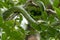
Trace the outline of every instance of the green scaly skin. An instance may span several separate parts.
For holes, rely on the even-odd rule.
[[[22,13],[23,15],[30,23],[35,23],[38,24],[39,23],[34,20],[25,9],[23,8],[23,5],[17,6],[16,7],[13,7],[9,9],[3,13],[3,18],[4,20],[9,20],[10,17],[12,18],[13,15],[15,15],[14,17],[16,16],[16,13]],[[39,8],[41,5],[39,5],[39,2],[37,3],[39,5]],[[39,9],[36,9],[39,10]],[[15,13],[16,12],[16,13]],[[38,15],[37,16],[38,16]]]
[[[8,18],[12,15],[13,17],[12,13],[13,15],[15,11],[16,12],[18,13],[18,12],[23,14],[24,17],[31,23],[36,23],[37,25],[37,23],[28,13],[23,7],[24,6],[16,6],[18,7],[13,7],[9,9],[3,13],[3,18],[4,20],[8,20]]]

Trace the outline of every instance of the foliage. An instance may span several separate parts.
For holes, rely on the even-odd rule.
[[[0,31],[2,28],[2,34],[1,39],[4,40],[24,40],[28,32],[28,30],[25,30],[20,26],[23,19],[22,15],[26,18],[29,23],[32,23],[30,24],[32,27],[33,28],[39,32],[41,37],[41,40],[50,40],[55,39],[56,40],[60,40],[60,35],[59,37],[60,33],[60,2],[59,4],[60,1],[58,0],[54,0],[53,3],[54,4],[51,4],[49,0],[35,0],[33,1],[39,6],[30,5],[32,4],[29,5],[25,8],[22,7],[25,3],[27,6],[26,1],[28,0],[17,0],[19,1],[15,0],[0,0],[0,29],[1,27]],[[50,7],[52,6],[52,10],[55,12],[57,13],[52,13],[54,12],[44,10],[43,4],[42,6],[40,3],[40,1],[42,1],[44,4],[46,8]],[[18,16],[19,18],[14,19],[15,16]],[[42,20],[40,23],[36,21],[41,20]],[[33,30],[30,32],[33,33],[35,32],[32,32]],[[4,10],[5,11],[2,10],[3,8]],[[51,8],[49,8],[49,9],[50,9]],[[20,21],[17,21],[18,20]],[[43,21],[43,22],[42,23],[42,21]]]

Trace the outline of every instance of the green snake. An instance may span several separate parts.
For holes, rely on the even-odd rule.
[[[33,19],[24,8],[23,5],[18,6],[14,7],[13,7],[7,10],[3,13],[3,19],[6,20],[11,20],[9,19],[13,17],[12,16],[15,17],[18,12],[19,13],[22,13],[25,18],[31,23],[37,23],[35,24],[39,23]],[[39,6],[41,6],[40,4]],[[43,5],[42,4],[42,6],[43,6]],[[14,15],[15,15],[15,16],[14,16]]]

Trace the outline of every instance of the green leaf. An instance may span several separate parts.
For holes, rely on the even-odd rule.
[[[60,32],[58,31],[54,28],[53,27],[49,27],[47,31],[50,37],[54,37]]]
[[[45,5],[46,7],[49,3],[49,0],[41,0]]]
[[[42,31],[43,31],[47,30],[49,26],[46,26],[49,24],[40,24],[41,30]]]
[[[59,4],[59,0],[54,0],[53,5],[53,6],[58,7]]]
[[[23,4],[27,1],[25,0],[18,0],[19,2],[19,4]]]
[[[21,40],[19,39],[23,40],[24,38],[21,33],[22,32],[17,31],[13,31],[12,33],[11,31],[10,37],[15,40]]]
[[[11,31],[14,30],[14,21],[10,21],[12,20],[4,22],[3,26],[2,27],[3,31],[7,33],[6,34],[9,36]]]
[[[56,11],[56,13],[59,19],[60,19],[60,9],[55,7],[54,8]]]
[[[4,26],[3,25],[3,19],[0,14],[0,27]]]
[[[40,33],[41,39],[42,40],[48,40],[50,37],[47,32],[48,31],[43,31]],[[48,37],[48,38],[47,39],[47,37]]]
[[[42,11],[42,15],[41,16],[42,20],[45,20],[46,21],[48,16],[46,12],[44,11]]]
[[[3,25],[3,23],[2,12],[0,8],[0,27],[4,26]]]
[[[19,21],[20,22],[20,24],[23,19],[22,15],[20,13],[19,18],[20,16]]]
[[[2,40],[7,40],[7,36],[8,37],[5,32],[4,34],[3,32],[2,36]]]
[[[51,14],[48,16],[47,22],[48,20],[50,23],[51,25],[51,23],[56,21],[55,16]]]

